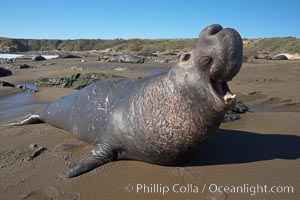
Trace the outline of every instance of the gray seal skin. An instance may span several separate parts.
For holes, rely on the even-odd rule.
[[[214,24],[206,28],[200,33],[198,42],[195,49],[181,56],[178,63],[173,66],[168,72],[140,79],[109,79],[96,82],[71,95],[61,98],[50,103],[45,110],[37,114],[25,117],[21,122],[12,123],[9,125],[21,125],[33,123],[44,122],[73,133],[79,139],[94,145],[92,152],[73,164],[66,173],[66,177],[75,177],[93,169],[107,162],[120,159],[133,159],[161,165],[177,165],[188,161],[192,156],[202,145],[207,138],[216,132],[230,103],[235,96],[230,91],[227,84],[239,71],[242,63],[242,40],[239,34],[233,29],[224,29],[219,25]]]

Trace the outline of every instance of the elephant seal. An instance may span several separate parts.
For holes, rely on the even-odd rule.
[[[233,29],[228,28],[224,29],[219,25],[215,24],[207,27],[201,32],[195,49],[182,55],[177,63],[167,72],[140,79],[121,78],[98,81],[69,96],[63,97],[50,103],[45,110],[37,114],[29,115],[19,122],[12,123],[9,125],[21,125],[33,123],[44,122],[73,133],[79,139],[94,145],[92,152],[73,164],[66,173],[66,177],[75,177],[93,169],[107,162],[120,159],[133,159],[161,165],[177,165],[187,161],[202,145],[207,138],[216,132],[230,103],[235,96],[230,91],[227,84],[239,71],[242,63],[242,40],[239,34]]]

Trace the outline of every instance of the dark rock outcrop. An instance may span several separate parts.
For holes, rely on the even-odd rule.
[[[25,69],[34,68],[34,67],[27,64],[21,64],[16,67],[19,69]]]
[[[80,89],[98,80],[101,80],[111,78],[122,78],[119,76],[102,73],[88,73],[84,74],[78,73],[68,77],[62,77],[46,78],[42,77],[38,79],[36,83],[39,85],[43,86],[52,87],[67,88]]]
[[[249,111],[249,107],[246,106],[242,101],[238,99],[234,99],[233,106],[232,104],[231,110],[236,113],[244,113],[248,111]]]
[[[1,68],[0,66],[0,77],[8,76],[12,75],[12,73],[9,69]]]
[[[46,60],[46,58],[40,55],[36,56],[33,56],[32,61],[41,61]]]
[[[234,121],[240,119],[240,114],[249,111],[249,109],[242,101],[238,99],[234,99],[234,102],[233,102],[231,107],[229,111],[227,111],[224,117],[223,122],[229,122]]]
[[[5,81],[1,81],[0,79],[0,87],[15,87],[15,85]]]
[[[224,116],[223,121],[223,123],[228,122],[230,122],[240,119],[240,114],[234,112],[230,110],[229,111],[228,110]]]
[[[105,54],[97,57],[96,60],[102,62],[110,62],[129,63],[177,63],[178,61],[178,56],[166,56],[148,55],[139,55],[139,56],[128,54],[120,54],[122,55],[114,54]]]
[[[80,58],[82,57],[78,55],[68,54],[63,54],[58,56],[60,57],[58,58],[65,58],[63,59],[74,58]]]

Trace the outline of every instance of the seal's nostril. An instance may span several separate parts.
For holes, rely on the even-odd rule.
[[[200,58],[200,61],[202,65],[207,66],[213,62],[213,59],[209,56],[204,56]]]
[[[183,54],[181,57],[181,61],[188,61],[190,59],[191,55],[187,53],[188,54]]]

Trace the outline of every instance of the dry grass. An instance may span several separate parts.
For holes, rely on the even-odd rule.
[[[54,50],[67,51],[99,50],[110,48],[114,48],[115,50],[130,51],[145,53],[152,53],[157,51],[161,51],[179,49],[192,49],[196,43],[196,39],[163,39],[159,40],[139,39],[132,39],[126,40],[122,39],[106,40],[100,40],[102,39],[94,40],[89,39],[67,40],[32,40],[20,39],[0,38],[0,46],[10,46],[14,47],[19,51],[50,51]],[[293,37],[286,37],[282,38],[271,38],[250,40],[244,39],[244,44],[246,44],[243,50],[250,52],[255,52],[262,51],[272,53],[300,53],[300,39]]]

